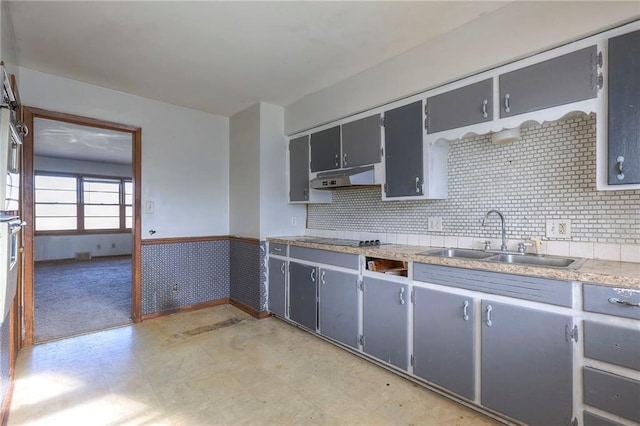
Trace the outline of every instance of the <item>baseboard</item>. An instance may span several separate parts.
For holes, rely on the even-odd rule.
[[[12,398],[14,387],[14,378],[15,377],[11,376],[9,385],[7,389],[7,393],[1,407],[0,416],[0,424],[3,426],[7,425],[9,416]]]
[[[173,309],[154,313],[141,316],[143,321],[173,314],[187,312],[217,306],[226,304],[230,303],[229,298],[223,298],[211,301],[190,305],[185,306]]]
[[[229,304],[230,304],[258,319],[262,319],[266,318],[270,316],[269,312],[260,312],[253,308],[237,300],[233,299],[229,299]]]
[[[120,259],[132,258],[132,254],[123,254],[119,255],[92,256],[91,259],[85,260],[78,260],[74,258],[54,259],[42,260],[34,261],[34,265],[49,265],[65,263],[82,262],[89,262],[92,260]]]

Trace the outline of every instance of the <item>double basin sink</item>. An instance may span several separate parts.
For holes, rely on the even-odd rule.
[[[509,252],[492,252],[469,249],[447,248],[417,253],[423,255],[472,260],[481,260],[491,262],[555,268],[572,269],[576,269],[584,263],[584,259],[562,257],[542,255],[524,254]]]

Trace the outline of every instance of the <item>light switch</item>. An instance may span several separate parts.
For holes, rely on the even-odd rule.
[[[146,201],[145,204],[145,208],[144,210],[146,214],[153,214],[154,212],[154,202],[152,201]]]

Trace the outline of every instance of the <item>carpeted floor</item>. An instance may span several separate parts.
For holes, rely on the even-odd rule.
[[[48,262],[35,265],[35,316],[34,339],[39,342],[86,333],[124,324],[131,323],[131,257],[95,259],[87,261]]]

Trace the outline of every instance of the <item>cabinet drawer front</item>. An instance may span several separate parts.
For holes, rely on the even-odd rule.
[[[427,108],[428,132],[433,133],[493,120],[493,79],[488,79],[483,81],[466,86],[428,98],[427,101]],[[486,111],[486,117],[482,113]],[[485,100],[486,104],[482,105]]]
[[[632,379],[620,376],[588,367],[584,367],[583,371],[584,383],[584,400],[585,404],[592,406],[634,421],[640,422],[640,406],[637,401],[640,401],[640,382]]]
[[[281,255],[282,256],[287,256],[288,252],[287,250],[288,246],[287,244],[273,243],[269,243],[269,254]]]
[[[620,423],[607,419],[589,412],[584,411],[584,426],[622,426]]]
[[[594,359],[638,370],[640,370],[640,329],[635,330],[589,321],[584,321],[584,327],[585,339],[584,344],[585,356]]]
[[[306,260],[314,262],[342,267],[352,269],[359,269],[359,255],[335,252],[326,250],[306,248],[306,247],[290,246],[290,257]]]
[[[584,310],[587,311],[636,319],[640,319],[640,307],[627,305],[618,302],[628,302],[632,304],[640,303],[640,290],[627,289],[585,284],[583,287],[584,291]]]
[[[492,272],[419,263],[414,263],[414,280],[494,294],[568,307],[572,307],[572,286],[568,282],[542,278]]]
[[[595,83],[597,72],[596,56],[597,50],[596,45],[589,47],[516,70],[499,76],[501,106],[500,111],[500,117],[506,117],[571,103],[597,97],[597,87]],[[505,101],[506,95],[509,95],[509,100]],[[510,110],[505,109],[508,103]]]

